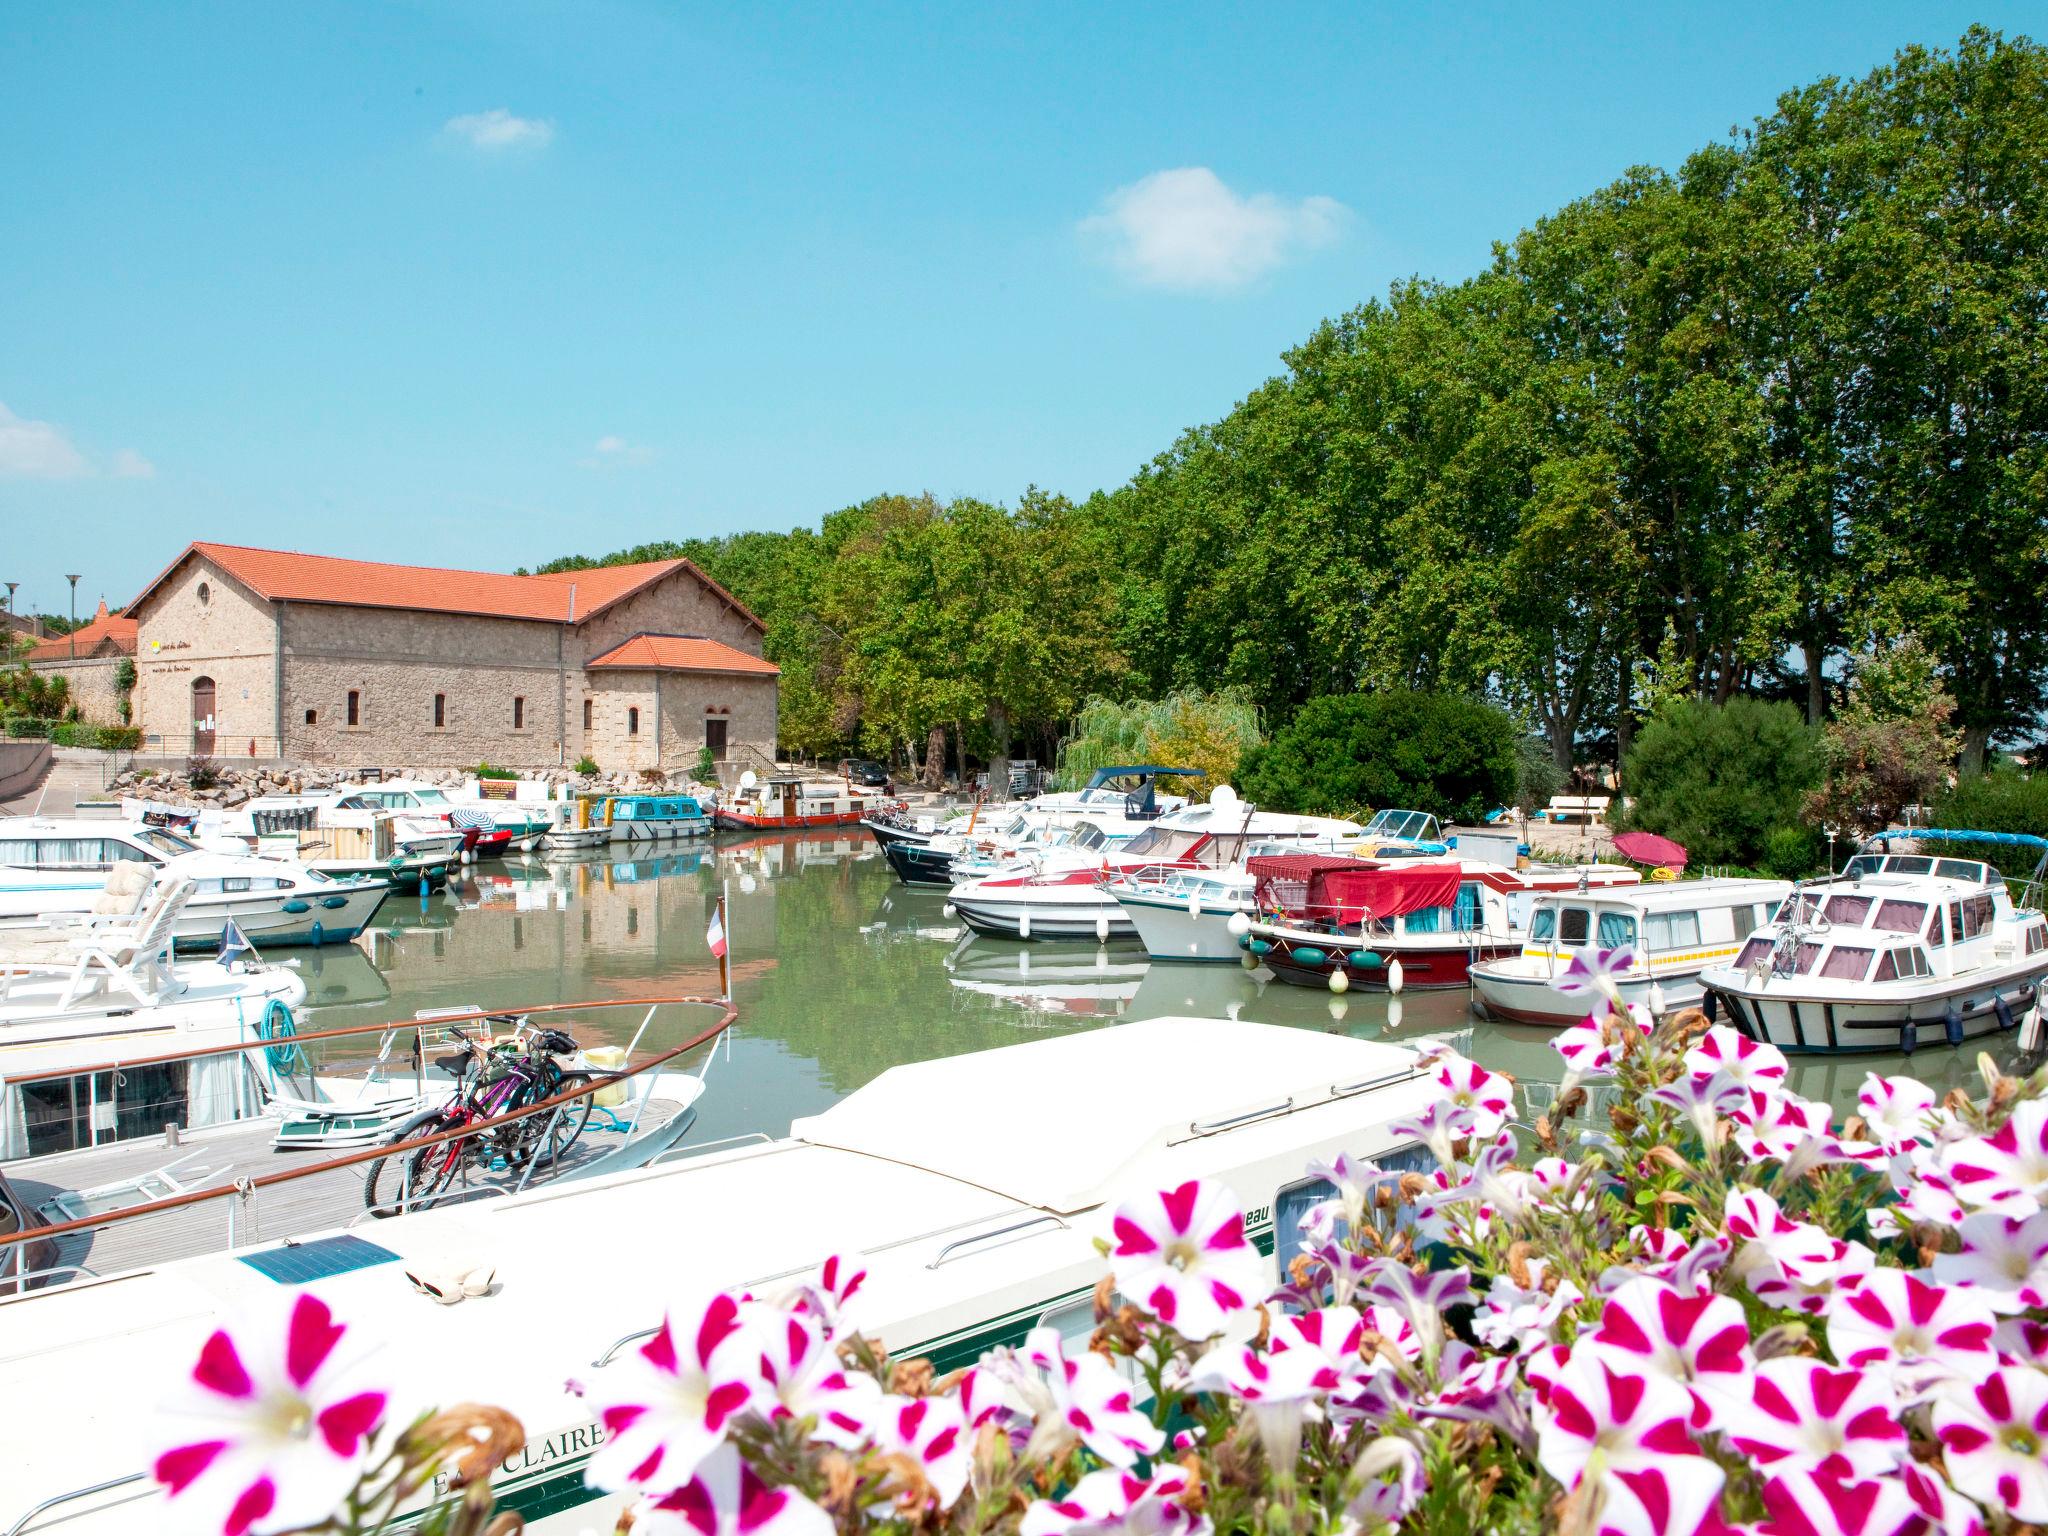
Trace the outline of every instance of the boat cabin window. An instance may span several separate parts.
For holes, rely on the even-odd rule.
[[[99,870],[121,861],[154,862],[153,856],[140,848],[112,839],[65,837],[0,841],[0,863],[18,867],[38,867],[46,869]]]
[[[1925,938],[1930,949],[1942,947],[1945,943],[1943,908],[1936,904],[1932,911]]]
[[[1821,912],[1822,898],[1808,892],[1795,892],[1780,902],[1773,914],[1773,921],[1780,922],[1811,923]]]
[[[1578,907],[1561,908],[1559,926],[1559,941],[1566,946],[1582,946],[1587,942],[1591,929],[1591,913],[1589,909]]]
[[[1918,934],[1924,926],[1927,909],[1927,903],[1892,899],[1885,899],[1878,903],[1872,926],[1882,931]]]
[[[1646,942],[1653,951],[1697,948],[1701,942],[1698,912],[1675,912],[1648,915],[1645,920]]]
[[[1884,866],[1884,859],[1879,855],[1860,854],[1850,859],[1844,867],[1844,874],[1852,879],[1880,873]]]
[[[1860,981],[1864,979],[1874,952],[1871,948],[1843,945],[1836,945],[1829,952],[1818,973],[1824,978]]]
[[[1867,921],[1875,899],[1871,896],[1839,893],[1829,897],[1825,905],[1825,915],[1830,923],[1836,926],[1849,926],[1862,927]]]
[[[1730,908],[1733,937],[1740,939],[1745,938],[1765,921],[1761,904],[1744,904]]]
[[[1597,931],[1599,949],[1610,950],[1633,946],[1637,942],[1638,926],[1634,913],[1602,908],[1599,913]]]
[[[1923,875],[1932,874],[1935,860],[1926,856],[1894,856],[1888,860],[1886,867],[1893,873]]]
[[[1972,883],[1984,883],[1984,866],[1980,863],[1947,859],[1940,859],[1937,864],[1935,873],[1942,878],[1954,879]]]
[[[196,844],[160,828],[145,828],[134,833],[136,840],[165,855],[174,856],[196,851]]]
[[[1138,834],[1123,845],[1121,853],[1148,855],[1164,861],[1180,858],[1207,836],[1203,831],[1177,830],[1154,826]]]
[[[1550,907],[1542,907],[1535,912],[1530,920],[1529,935],[1530,942],[1548,942],[1555,936],[1557,911]]]
[[[2044,947],[2048,947],[2048,926],[2038,923],[2027,926],[2024,937],[2024,953],[2030,955],[2041,951]]]
[[[1910,979],[1929,975],[1931,970],[1925,951],[1917,945],[1905,945],[1889,949],[1880,954],[1870,979],[1875,982]]]
[[[1879,956],[1877,964],[1870,977],[1873,982],[1884,982],[1898,979],[1896,959],[1898,951],[1886,950]]]
[[[1074,828],[1069,839],[1071,846],[1084,849],[1097,848],[1105,845],[1106,839],[1102,831],[1092,824],[1084,824]]]
[[[1798,946],[1791,969],[1792,974],[1806,975],[1811,973],[1820,955],[1823,946],[1813,942],[1805,942]]]
[[[1775,942],[1770,936],[1756,936],[1749,938],[1737,957],[1735,964],[1736,969],[1746,968],[1767,957],[1772,950]]]

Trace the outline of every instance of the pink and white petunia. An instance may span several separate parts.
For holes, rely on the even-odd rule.
[[[1858,1110],[1872,1140],[1890,1152],[1932,1141],[1931,1119],[1938,1099],[1929,1086],[1907,1076],[1887,1077],[1868,1072],[1858,1095]]]
[[[1591,1003],[1603,997],[1616,1011],[1626,1011],[1620,988],[1620,980],[1636,964],[1636,950],[1625,946],[1615,949],[1576,953],[1563,972],[1556,976],[1551,984],[1559,994]]]
[[[1336,1528],[1337,1536],[1394,1536],[1402,1521],[1420,1498],[1425,1483],[1422,1456],[1411,1441],[1387,1434],[1368,1443],[1358,1455],[1352,1469],[1353,1486],[1363,1485],[1360,1492],[1347,1504]]]
[[[1032,1330],[1019,1352],[992,1355],[982,1367],[1013,1391],[1033,1420],[1033,1431],[1025,1452],[1027,1459],[1051,1462],[1063,1459],[1074,1446],[1084,1445],[1106,1464],[1125,1469],[1160,1449],[1165,1437],[1135,1405],[1130,1383],[1107,1357],[1087,1350],[1069,1359],[1058,1331],[1050,1326]]]
[[[1643,1261],[1636,1272],[1667,1282],[1682,1294],[1689,1295],[1709,1287],[1712,1275],[1725,1266],[1734,1248],[1730,1238],[1700,1237],[1690,1241],[1672,1229],[1636,1226],[1629,1229],[1629,1237]],[[1623,1270],[1622,1284],[1630,1273]]]
[[[607,1435],[589,1462],[586,1477],[593,1486],[610,1491],[638,1489],[659,1495],[679,1489],[695,1476],[699,1464],[723,1443],[733,1419],[753,1408],[765,1390],[758,1368],[758,1342],[742,1325],[741,1304],[728,1293],[672,1305],[655,1335],[582,1389],[598,1410]]]
[[[1314,1205],[1302,1218],[1301,1229],[1312,1244],[1323,1244],[1337,1239],[1337,1223],[1343,1223],[1348,1232],[1355,1233],[1363,1226],[1365,1213],[1380,1186],[1399,1179],[1370,1161],[1340,1152],[1329,1164],[1312,1159],[1306,1170],[1310,1177],[1327,1180],[1336,1190],[1335,1196]]]
[[[1436,1080],[1448,1103],[1472,1113],[1474,1137],[1489,1138],[1497,1135],[1514,1115],[1514,1084],[1507,1078],[1451,1051],[1438,1066]]]
[[[1694,1460],[1697,1449],[1687,1429],[1694,1407],[1692,1395],[1672,1379],[1619,1367],[1602,1352],[1574,1348],[1539,1372],[1536,1357],[1529,1362],[1531,1382],[1538,1387],[1534,1415],[1540,1465],[1563,1485],[1571,1488],[1596,1457],[1602,1474],[1657,1467],[1676,1459]]]
[[[645,1498],[633,1507],[631,1529],[635,1536],[832,1536],[835,1526],[829,1514],[790,1487],[770,1487],[743,1461],[734,1447],[726,1443],[702,1460],[691,1480],[661,1496]]]
[[[1925,1382],[1943,1377],[1974,1380],[1997,1363],[1992,1341],[1997,1320],[1990,1306],[1975,1292],[1930,1284],[1907,1271],[1876,1267],[1853,1288],[1833,1297],[1827,1309],[1825,1332],[1830,1351],[1844,1368],[1882,1373],[1905,1392],[1917,1391]]]
[[[1419,1275],[1408,1266],[1393,1259],[1377,1259],[1372,1264],[1371,1292],[1376,1302],[1406,1319],[1419,1348],[1414,1358],[1426,1363],[1436,1361],[1445,1344],[1444,1311],[1477,1301],[1467,1269],[1431,1270]],[[1376,1306],[1368,1312],[1369,1323],[1380,1308]],[[1375,1328],[1385,1336],[1386,1330],[1375,1323]]]
[[[757,1353],[755,1368],[762,1385],[750,1409],[768,1419],[815,1420],[815,1437],[846,1450],[856,1448],[866,1437],[867,1416],[879,1397],[879,1386],[870,1374],[846,1371],[835,1352],[822,1315],[810,1311],[786,1312],[762,1303],[742,1303],[742,1320]]]
[[[1720,1467],[1700,1456],[1687,1456],[1610,1471],[1603,1478],[1598,1530],[1601,1536],[1707,1536],[1722,1529],[1717,1502],[1726,1476]]]
[[[2006,1123],[1990,1136],[1966,1138],[1948,1147],[1942,1160],[1957,1197],[1973,1209],[1995,1209],[2010,1215],[2028,1216],[2048,1205],[2048,1100],[2030,1099],[2015,1104]]]
[[[1765,1483],[1762,1494],[1768,1518],[1759,1529],[1771,1536],[1931,1536],[1925,1525],[1925,1515],[1904,1478],[1891,1476],[1860,1476],[1831,1467],[1818,1470],[1795,1469],[1782,1472]]]
[[[1818,1315],[1839,1286],[1851,1283],[1874,1266],[1874,1257],[1865,1245],[1837,1240],[1819,1228],[1787,1217],[1770,1195],[1740,1186],[1730,1192],[1724,1204],[1724,1235],[1736,1246],[1728,1270],[1765,1303]]]
[[[1724,1073],[1729,1082],[1742,1089],[1760,1089],[1773,1092],[1783,1090],[1789,1064],[1781,1051],[1768,1043],[1753,1041],[1728,1025],[1714,1025],[1683,1058],[1685,1069],[1694,1078],[1708,1078]]]
[[[970,1446],[960,1402],[950,1396],[910,1398],[887,1394],[870,1418],[873,1445],[884,1455],[902,1456],[920,1469],[941,1510],[957,1502],[966,1486],[970,1468]]]
[[[1170,1465],[1149,1479],[1121,1470],[1101,1470],[1087,1474],[1060,1500],[1037,1500],[1023,1512],[1019,1536],[1202,1536],[1211,1529],[1207,1517],[1191,1513],[1182,1501],[1191,1487],[1186,1472]]]
[[[1375,1374],[1396,1370],[1419,1357],[1421,1347],[1405,1317],[1391,1308],[1374,1306],[1362,1312],[1351,1306],[1333,1306],[1279,1316],[1273,1323],[1269,1345],[1271,1355],[1300,1354],[1313,1362],[1312,1386],[1328,1399],[1333,1418],[1342,1425],[1362,1417],[1367,1400],[1377,1401]],[[1369,1334],[1374,1337],[1374,1358],[1368,1363],[1360,1352]]]
[[[1221,1332],[1247,1313],[1264,1290],[1261,1257],[1245,1235],[1242,1209],[1226,1188],[1199,1180],[1190,1180],[1174,1189],[1147,1195],[1121,1205],[1114,1215],[1110,1267],[1120,1293],[1186,1338],[1199,1341]]]
[[[1720,1124],[1746,1103],[1746,1090],[1724,1071],[1680,1077],[1672,1083],[1654,1090],[1648,1096],[1652,1101],[1674,1109],[1686,1116],[1702,1145],[1710,1154],[1720,1145]]]
[[[1565,1063],[1566,1075],[1560,1091],[1587,1078],[1601,1078],[1611,1075],[1620,1053],[1605,1037],[1604,1020],[1594,1015],[1551,1036],[1551,1046]]]
[[[1788,1094],[1772,1095],[1762,1113],[1753,1112],[1747,1129],[1735,1136],[1735,1143],[1752,1162],[1776,1161],[1784,1166],[1780,1178],[1785,1185],[1795,1182],[1816,1167],[1831,1164],[1853,1164],[1878,1168],[1886,1162],[1886,1151],[1875,1143],[1845,1139],[1831,1130],[1829,1107]]]
[[[1393,1135],[1412,1138],[1423,1143],[1442,1166],[1448,1169],[1458,1161],[1455,1144],[1473,1137],[1477,1119],[1472,1109],[1443,1098],[1431,1102],[1418,1117],[1392,1123],[1389,1130]]]
[[[796,1309],[812,1313],[820,1319],[828,1337],[836,1339],[852,1326],[868,1279],[868,1271],[858,1258],[835,1254],[827,1259],[817,1273],[799,1284],[793,1304]]]
[[[153,1461],[153,1476],[168,1491],[170,1512],[180,1529],[259,1536],[318,1523],[333,1514],[356,1483],[387,1404],[387,1393],[361,1379],[362,1352],[324,1302],[310,1292],[299,1292],[287,1308],[267,1307],[208,1336],[191,1371],[165,1406],[161,1426],[167,1443]]]
[[[1281,1475],[1291,1475],[1299,1454],[1304,1424],[1321,1413],[1320,1400],[1328,1391],[1329,1370],[1316,1351],[1302,1349],[1266,1353],[1246,1346],[1225,1344],[1214,1348],[1193,1364],[1188,1383],[1199,1390],[1238,1397],[1270,1463]]]
[[[1596,1327],[1582,1334],[1575,1352],[1589,1349],[1623,1372],[1660,1377],[1687,1389],[1693,1399],[1690,1426],[1700,1430],[1723,1421],[1731,1399],[1741,1398],[1755,1366],[1742,1307],[1732,1299],[1707,1292],[1685,1295],[1664,1281],[1643,1277],[1625,1283],[1610,1294]]]
[[[1811,1358],[1786,1356],[1764,1361],[1757,1369],[1747,1391],[1731,1394],[1725,1424],[1729,1445],[1774,1472],[1828,1470],[1864,1476],[1892,1472],[1906,1456],[1908,1442],[1889,1387],[1880,1376],[1852,1370],[1837,1370]]]
[[[1944,1388],[1933,1402],[1933,1427],[1942,1447],[1949,1478],[1956,1488],[1988,1507],[2033,1524],[2048,1521],[2048,1376],[2029,1368],[2005,1366],[1990,1371],[1974,1382],[1958,1382]]]
[[[1961,1252],[1935,1255],[1930,1271],[1937,1283],[1971,1289],[1998,1313],[2012,1314],[2048,1306],[2048,1211],[2024,1217],[2004,1215],[1992,1210],[1971,1213],[1959,1225]]]
[[[1557,1342],[1558,1327],[1565,1314],[1586,1298],[1570,1280],[1561,1279],[1547,1292],[1544,1287],[1548,1266],[1545,1260],[1531,1259],[1527,1264],[1531,1284],[1525,1290],[1507,1272],[1495,1276],[1486,1294],[1484,1308],[1472,1320],[1473,1335],[1491,1348],[1517,1353]]]

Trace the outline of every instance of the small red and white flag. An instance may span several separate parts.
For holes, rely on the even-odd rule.
[[[706,935],[707,944],[714,957],[723,959],[727,952],[727,943],[721,908],[715,906]]]

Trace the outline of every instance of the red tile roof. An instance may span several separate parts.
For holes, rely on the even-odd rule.
[[[138,620],[110,613],[103,599],[93,619],[70,634],[41,641],[23,654],[23,659],[30,662],[49,662],[89,656],[104,645],[111,644],[114,654],[136,655]]]
[[[763,659],[706,637],[645,633],[636,635],[585,664],[587,668],[659,670],[777,676],[780,668]]]
[[[189,555],[203,556],[267,600],[430,611],[559,623],[580,623],[626,597],[679,570],[687,570],[756,629],[765,629],[760,620],[691,561],[679,559],[532,576],[408,566],[195,541],[130,606],[135,611]]]

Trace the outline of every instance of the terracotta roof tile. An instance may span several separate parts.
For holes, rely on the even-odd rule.
[[[137,652],[138,621],[134,618],[110,614],[103,600],[94,618],[69,635],[42,640],[24,654],[22,659],[32,662],[58,661],[90,655],[104,643],[111,642],[115,653],[133,655]]]
[[[776,676],[780,671],[773,663],[706,637],[645,633],[634,636],[585,664],[587,668],[662,670]]]
[[[145,600],[190,554],[201,554],[265,599],[454,613],[558,623],[578,623],[676,570],[687,568],[758,629],[760,620],[689,561],[679,559],[533,576],[409,566],[196,541],[151,584],[131,608]]]

